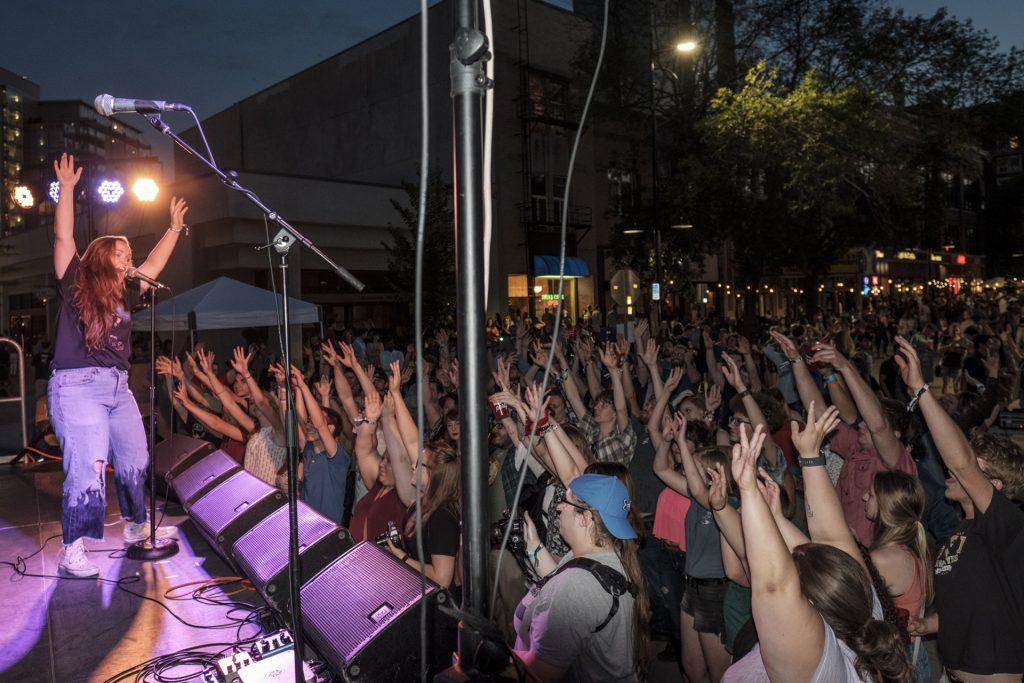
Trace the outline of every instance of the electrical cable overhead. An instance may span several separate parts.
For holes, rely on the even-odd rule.
[[[546,393],[560,333],[563,305],[569,198],[577,154],[604,59],[607,41],[610,0],[604,0],[604,6],[601,39],[597,60],[571,151],[562,202],[558,288],[557,304],[551,344],[540,389],[542,398]],[[496,563],[490,607],[492,620],[497,597],[498,583],[503,557],[512,529],[521,494],[525,481],[529,462],[533,455],[538,426],[543,408],[542,401],[533,417],[528,440],[527,455],[522,465],[513,501],[509,508],[512,512],[504,532]]]

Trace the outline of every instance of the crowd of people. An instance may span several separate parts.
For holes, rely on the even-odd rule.
[[[869,299],[858,316],[835,317],[819,310],[787,320],[759,320],[744,336],[730,320],[665,321],[653,329],[646,320],[594,313],[553,335],[552,319],[515,314],[488,322],[489,403],[488,502],[492,523],[521,519],[523,537],[500,567],[494,617],[514,655],[537,680],[638,680],[648,677],[654,640],[669,643],[657,656],[676,661],[690,683],[709,681],[1021,681],[1024,669],[1024,452],[999,426],[999,416],[1019,398],[1023,302],[1005,290],[997,294]],[[458,596],[460,589],[460,399],[456,333],[450,320],[429,330],[422,366],[417,367],[408,332],[339,329],[324,339],[308,334],[295,366],[285,368],[267,344],[165,350],[155,367],[164,380],[161,438],[177,431],[213,441],[254,475],[287,491],[283,398],[290,383],[297,413],[302,500],[361,539],[381,541],[396,558]],[[51,413],[61,402],[99,374],[93,365],[61,370],[59,363],[48,388]],[[131,259],[116,239],[103,254],[67,255],[72,273],[101,259]],[[98,532],[66,498],[66,524],[80,528],[65,549]],[[122,337],[110,338],[122,345],[106,378],[117,391],[128,384]],[[65,410],[51,417],[67,452],[75,418]],[[415,543],[416,474],[422,475],[422,554]],[[136,483],[138,467],[121,464],[118,478]],[[933,640],[942,671],[932,669],[928,651]],[[421,401],[426,421],[422,435],[414,417]],[[144,523],[145,511],[123,512],[136,525]],[[61,164],[58,177],[68,181],[74,165]],[[172,205],[172,231],[181,223]]]

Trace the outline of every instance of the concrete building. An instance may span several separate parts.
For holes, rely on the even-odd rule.
[[[369,317],[381,325],[409,320],[409,293],[397,291],[388,275],[387,227],[403,225],[390,201],[409,204],[401,183],[416,182],[420,149],[419,104],[419,18],[415,16],[205,119],[203,125],[218,163],[266,186],[268,203],[370,284],[366,293],[356,294],[306,252],[293,257],[304,273],[294,273],[301,297],[325,305],[328,317],[346,323]],[[501,313],[512,307],[537,313],[556,304],[550,258],[559,255],[558,233],[569,155],[587,85],[571,64],[593,35],[593,25],[582,17],[537,0],[522,0],[494,4],[495,83],[493,175],[494,228],[491,255],[489,311]],[[567,248],[572,276],[567,287],[567,307],[573,314],[597,304],[608,282],[605,250],[614,220],[615,201],[635,180],[637,142],[645,140],[643,132],[593,124],[583,139],[571,185]],[[250,253],[251,243],[263,234],[262,220],[240,200],[227,201],[229,191],[219,187],[202,168],[176,149],[177,191],[192,199],[195,210],[189,217],[196,228],[195,283],[226,273],[255,285],[265,282],[265,256]],[[430,161],[451,182],[452,133],[448,46],[451,40],[452,2],[441,2],[430,9]],[[194,130],[185,136],[198,143]]]

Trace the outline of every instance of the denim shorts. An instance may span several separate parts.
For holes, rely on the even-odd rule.
[[[680,606],[683,612],[694,618],[695,631],[722,636],[725,629],[723,604],[725,599],[726,587],[726,579],[700,579],[687,576],[684,580],[685,590]]]

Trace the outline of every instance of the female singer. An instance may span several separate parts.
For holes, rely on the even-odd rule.
[[[75,169],[73,156],[63,155],[54,166],[60,190],[55,217],[54,262],[59,302],[54,355],[48,387],[48,403],[51,419],[63,452],[64,483],[62,505],[63,549],[57,566],[64,573],[79,577],[97,576],[99,569],[87,559],[83,537],[103,539],[105,508],[105,470],[108,460],[112,464],[126,543],[141,541],[148,535],[144,485],[148,464],[147,438],[138,406],[128,386],[131,345],[131,309],[149,285],[143,282],[125,280],[132,263],[131,245],[121,236],[98,236],[79,257],[73,233],[75,188],[83,169]],[[159,277],[183,231],[187,205],[184,199],[171,199],[171,225],[137,271],[151,278]],[[158,537],[174,535],[174,527],[161,527]]]

